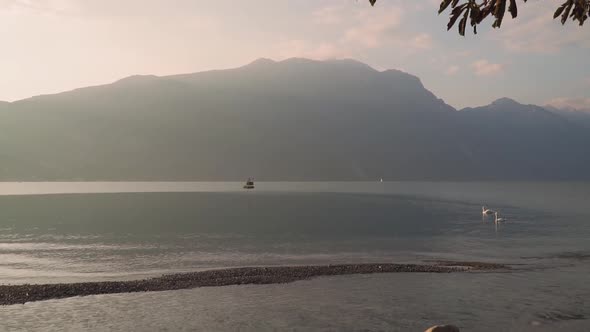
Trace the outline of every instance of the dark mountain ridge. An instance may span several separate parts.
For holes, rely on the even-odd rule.
[[[107,85],[79,89],[59,94],[35,97],[0,106],[0,180],[241,180],[251,175],[260,180],[472,180],[480,179],[533,180],[589,179],[590,159],[583,151],[589,137],[588,132],[565,118],[533,105],[523,105],[503,98],[487,106],[457,111],[426,89],[417,77],[397,70],[378,71],[365,64],[352,60],[317,61],[295,58],[279,62],[267,59],[260,59],[240,68],[170,76],[132,76]]]

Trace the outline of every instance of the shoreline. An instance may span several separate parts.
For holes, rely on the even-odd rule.
[[[438,261],[433,264],[355,264],[292,266],[230,268],[195,272],[169,274],[158,277],[139,280],[91,282],[55,284],[0,285],[0,306],[74,297],[108,294],[166,291],[204,287],[217,287],[235,285],[255,284],[259,285],[288,283],[323,276],[331,276],[380,273],[452,273],[474,271],[487,271],[509,269],[506,265],[493,263],[475,262]]]

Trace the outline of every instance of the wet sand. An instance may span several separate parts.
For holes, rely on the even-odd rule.
[[[128,281],[92,282],[61,284],[46,284],[0,285],[0,305],[24,304],[30,302],[90,295],[162,291],[197,288],[249,284],[269,284],[286,283],[323,276],[382,273],[445,273],[475,271],[485,271],[507,269],[505,265],[492,263],[439,261],[432,264],[356,264],[313,266],[248,267],[213,270],[197,272],[172,274],[148,279]]]

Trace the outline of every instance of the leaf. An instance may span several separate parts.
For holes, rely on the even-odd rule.
[[[506,6],[505,5],[506,0],[495,0],[494,9],[494,16],[497,18],[500,14],[501,11],[503,11],[502,5]]]
[[[478,23],[479,18],[481,14],[480,12],[481,12],[480,8],[476,5],[472,6],[471,5],[471,10],[470,14],[471,24],[472,26]]]
[[[563,14],[562,15],[561,22],[563,26],[567,20],[568,17],[572,8],[573,4],[573,0],[569,0],[568,3],[568,4]]]
[[[458,30],[460,35],[463,36],[465,35],[466,21],[468,21],[464,18],[463,17],[459,23]]]
[[[467,5],[462,5],[458,7],[454,8],[451,14],[451,17],[447,26],[447,30],[450,30],[453,26],[459,17],[466,6]]]
[[[470,11],[469,8],[467,8],[463,17],[459,23],[459,27],[458,27],[460,36],[464,36],[465,34],[466,24],[468,19],[469,11]]]
[[[496,5],[494,13],[494,15],[496,18],[495,22],[493,23],[492,27],[496,28],[500,28],[501,26],[506,9],[506,0],[496,0]]]
[[[553,18],[554,18],[554,19],[561,15],[565,8],[567,4],[567,2],[563,4],[555,11]]]
[[[449,5],[450,5],[452,0],[443,0],[440,5],[440,7],[438,12],[439,14],[446,10]]]
[[[489,5],[480,10],[480,11],[477,22],[478,24],[480,23],[492,13],[492,7],[493,6]]]
[[[510,0],[509,11],[510,12],[513,19],[517,17],[518,11],[516,3],[516,0]]]

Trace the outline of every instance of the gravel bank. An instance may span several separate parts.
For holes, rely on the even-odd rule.
[[[186,273],[171,274],[149,279],[129,281],[95,282],[60,284],[0,285],[0,305],[22,304],[28,302],[92,295],[173,290],[201,287],[209,287],[248,284],[265,284],[286,283],[323,276],[382,273],[443,273],[505,269],[509,267],[499,264],[475,262],[453,262],[445,261],[432,264],[353,264],[314,266],[247,267],[241,268],[234,268]]]

